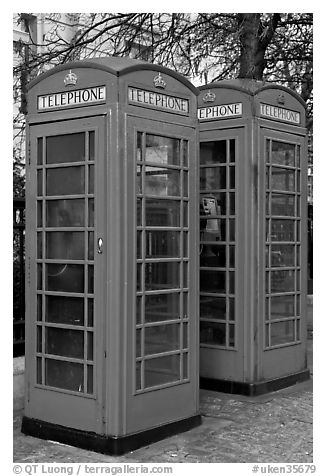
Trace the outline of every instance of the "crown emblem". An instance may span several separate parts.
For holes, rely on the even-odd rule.
[[[74,85],[76,84],[78,79],[77,75],[70,70],[68,74],[65,76],[64,81],[65,86]]]
[[[165,89],[166,85],[166,83],[163,79],[160,72],[159,72],[157,76],[154,77],[153,82],[155,87],[158,88]]]
[[[217,94],[213,93],[209,90],[203,97],[203,102],[214,102],[216,98],[216,95]]]
[[[277,102],[280,104],[284,105],[285,103],[285,97],[284,93],[280,93],[277,98]]]

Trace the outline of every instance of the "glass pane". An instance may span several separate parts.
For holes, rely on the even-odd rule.
[[[149,295],[145,296],[145,322],[153,322],[169,320],[176,319],[180,319],[180,297],[179,293],[173,293],[169,294]]]
[[[85,191],[85,168],[82,166],[78,167],[71,167],[48,169],[46,172],[46,192],[47,196],[62,195],[66,195],[83,194]]]
[[[180,355],[169,355],[171,356],[166,356],[152,359],[144,361],[145,384],[145,388],[177,381],[181,380],[180,379]]]
[[[93,327],[94,323],[94,306],[93,299],[89,298],[88,301],[88,327]]]
[[[89,165],[89,169],[88,186],[88,193],[93,194],[94,194],[94,167],[92,164],[90,167]]]
[[[42,259],[43,255],[43,249],[42,245],[43,241],[42,236],[42,232],[38,232],[40,233],[37,233],[37,259]]]
[[[182,327],[183,329],[183,349],[186,349],[188,346],[188,324],[184,322]]]
[[[284,266],[286,267],[295,266],[295,247],[291,245],[273,245],[271,248],[271,267],[279,267]]]
[[[176,288],[180,287],[180,267],[179,263],[171,262],[157,262],[153,263],[147,263],[145,267],[145,286],[147,290],[154,290],[163,289]]]
[[[51,291],[58,291],[69,292],[84,293],[84,265],[60,264],[46,264],[46,290]]]
[[[200,165],[206,164],[213,163],[226,163],[226,140],[221,141],[207,142],[200,142]]]
[[[180,171],[171,169],[167,169],[154,167],[146,166],[145,175],[145,193],[149,195],[160,196],[180,196]]]
[[[88,365],[87,368],[87,393],[92,394],[93,392],[93,367],[92,365]]]
[[[46,163],[50,164],[83,161],[85,160],[85,133],[72,133],[74,134],[61,135],[49,137],[46,138]]]
[[[230,162],[233,163],[235,162],[235,139],[231,139],[229,142],[230,148]]]
[[[75,325],[84,325],[84,299],[76,297],[52,296],[46,296],[46,311],[45,316],[47,322],[64,324]]]
[[[62,329],[52,327],[54,328],[45,328],[45,351],[47,354],[51,354],[75,358],[83,358],[84,352],[84,332],[68,329]]]
[[[229,346],[234,347],[235,345],[235,325],[231,324],[229,326]]]
[[[46,259],[65,259],[69,260],[78,259],[85,259],[84,232],[59,231],[51,232],[46,232]]]
[[[202,321],[200,324],[200,342],[203,344],[221,345],[226,346],[226,326],[224,323],[212,322],[206,322]]]
[[[294,309],[295,295],[291,296],[275,296],[271,297],[271,312],[270,317],[273,321],[273,319],[278,319],[282,318],[291,317],[295,315]]]
[[[235,288],[234,271],[229,271],[228,275],[229,277],[229,293],[234,294],[235,292]]]
[[[42,290],[42,264],[38,264],[37,267],[37,288],[38,290]]]
[[[271,345],[277,345],[292,342],[295,340],[294,329],[294,320],[289,321],[272,323],[271,326]]]
[[[186,171],[183,171],[183,197],[188,197],[188,191],[189,187],[188,174]]]
[[[229,224],[229,241],[235,241],[235,219],[230,219],[228,220]],[[225,238],[222,238],[222,240],[225,240]],[[222,232],[223,230],[223,225],[222,227]],[[222,235],[223,237],[223,232]]]
[[[137,159],[138,161],[143,160],[142,155],[142,139],[143,133],[139,132],[137,132]]]
[[[94,232],[89,232],[88,235],[88,259],[90,260],[94,260]]]
[[[166,227],[180,226],[180,202],[173,200],[146,199],[146,225],[149,226],[168,226]]]
[[[95,151],[95,133],[94,131],[90,131],[89,134],[89,159],[90,161],[94,161]]]
[[[291,292],[295,291],[295,287],[294,289],[295,284],[294,282],[295,274],[293,270],[290,270],[286,271],[275,271],[271,272],[271,291],[272,293],[277,292]]]
[[[145,155],[145,161],[150,162],[161,164],[180,165],[180,140],[172,138],[164,137],[150,134],[146,134]]]
[[[220,297],[204,296],[200,296],[200,317],[203,318],[217,319],[226,320],[226,298]]]
[[[180,232],[161,230],[159,231],[146,231],[146,258],[154,257],[152,258],[167,257],[180,257]]]
[[[141,259],[142,257],[142,233],[141,231],[137,231],[137,241],[136,245],[137,253],[137,259]]]
[[[49,386],[81,392],[85,391],[84,390],[84,373],[82,364],[49,359],[45,359],[45,384]]]
[[[184,140],[183,143],[183,165],[184,167],[188,167],[188,141]]]
[[[42,321],[42,297],[43,296],[39,295],[37,297],[37,319],[38,321]]]
[[[226,183],[226,166],[222,166],[218,167],[201,167],[200,172],[200,190],[212,190],[225,189],[227,188]]]
[[[38,138],[37,141],[37,165],[42,165],[43,163],[43,138]]]
[[[168,324],[166,325],[162,325],[145,328],[145,355],[149,355],[180,349],[180,324]]]
[[[37,173],[37,196],[42,196],[43,194],[43,170],[38,170]]]
[[[295,216],[294,201],[294,196],[288,195],[284,195],[272,193],[272,215],[287,216]]]
[[[137,165],[136,174],[137,175],[136,182],[137,183],[136,188],[136,192],[137,194],[141,194],[142,192],[142,168],[144,168],[140,165]]]
[[[136,390],[140,390],[141,388],[141,362],[136,362]]]
[[[294,170],[290,170],[273,167],[272,168],[272,189],[275,190],[294,191],[295,189],[295,179]]]
[[[224,219],[216,218],[212,219],[208,219],[202,218],[200,221],[200,225],[201,231],[200,236],[200,240],[204,242],[208,242],[225,241],[226,239],[226,220]]]
[[[41,326],[37,326],[37,337],[36,348],[36,352],[42,353],[42,328]]]
[[[229,298],[229,320],[235,320],[235,299],[233,298]]]
[[[94,227],[94,199],[89,199],[88,202],[88,226],[90,227]]]
[[[142,321],[142,297],[140,296],[139,295],[136,299],[136,324],[140,324]]]
[[[235,193],[233,192],[229,192],[229,214],[231,215],[235,215]]]
[[[225,272],[221,271],[201,270],[200,273],[200,292],[222,293],[226,293],[226,283]]]
[[[200,267],[226,267],[226,245],[203,245],[201,250],[200,257]]]
[[[183,356],[183,378],[186,379],[188,378],[188,353],[184,353]]]
[[[37,362],[37,366],[36,375],[37,373],[36,379],[36,383],[38,384],[42,384],[42,360],[41,358],[37,358],[36,360]]]
[[[88,293],[94,293],[94,266],[89,265],[88,268]]]
[[[272,141],[272,163],[277,164],[291,166],[295,166],[295,145],[276,141]]]
[[[234,189],[235,187],[235,167],[233,166],[231,167],[230,165],[229,170],[229,187],[230,189]]]
[[[43,205],[42,201],[37,201],[37,227],[42,227],[43,219],[42,213],[43,211]]]
[[[229,248],[229,266],[230,268],[234,268],[235,266],[235,246],[230,245]]]
[[[66,227],[85,226],[85,201],[82,199],[64,199],[62,200],[48,200],[46,203],[46,227]]]
[[[142,224],[142,199],[138,198],[137,199],[137,226],[141,226]]]
[[[275,219],[271,220],[271,240],[274,241],[294,241],[295,239],[295,234],[294,236],[295,228],[295,221],[293,220],[278,220]]]
[[[213,193],[208,196],[201,196],[200,211],[201,215],[211,216],[215,216],[226,215],[226,192],[219,192],[217,193]]]
[[[142,329],[136,329],[136,357],[141,357],[142,343],[141,344]]]
[[[87,359],[89,360],[93,360],[93,332],[87,332]]]

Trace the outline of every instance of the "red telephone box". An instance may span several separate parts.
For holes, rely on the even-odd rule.
[[[198,99],[198,116],[200,124],[200,222],[200,365],[201,387],[253,395],[286,386],[309,377],[306,352],[307,221],[306,212],[307,157],[306,148],[305,105],[302,99],[293,91],[283,87],[254,81],[237,79],[217,82],[201,87]]]
[[[183,431],[201,423],[198,411],[198,368],[197,209],[197,150],[198,128],[196,98],[198,91],[180,75],[160,66],[124,58],[99,58],[59,66],[38,77],[29,85],[28,102],[27,218],[26,234],[26,400],[22,431],[34,436],[56,440],[106,453],[120,454],[173,433]]]

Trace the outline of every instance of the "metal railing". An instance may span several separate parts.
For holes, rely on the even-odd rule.
[[[13,357],[24,355],[25,351],[25,248],[25,199],[21,198],[14,198],[13,203]]]

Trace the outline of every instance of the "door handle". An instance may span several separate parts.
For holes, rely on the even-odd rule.
[[[97,252],[98,254],[102,254],[103,252],[103,240],[102,238],[98,238],[97,248]]]

